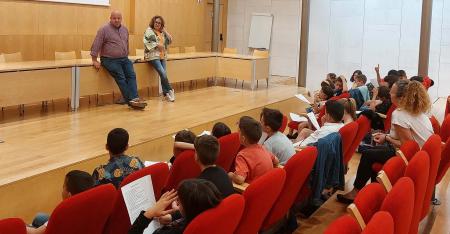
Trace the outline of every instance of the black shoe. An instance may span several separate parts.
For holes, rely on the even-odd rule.
[[[337,197],[337,201],[344,204],[352,204],[354,201],[354,199],[351,199],[345,198],[343,194],[338,194]]]
[[[313,204],[309,204],[307,205],[299,211],[300,214],[305,217],[308,218],[319,208],[319,206],[311,205]]]

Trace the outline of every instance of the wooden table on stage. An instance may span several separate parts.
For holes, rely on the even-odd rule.
[[[114,80],[103,67],[97,70],[92,67],[92,61],[88,59],[78,60],[44,61],[37,61],[10,63],[0,63],[0,103],[2,107],[55,99],[72,98],[71,104],[72,110],[76,111],[79,106],[79,96],[115,92],[120,92]],[[184,53],[168,55],[167,64],[168,77],[170,82],[181,82],[211,77],[215,77],[216,83],[218,77],[250,81],[252,90],[255,86],[255,80],[264,79],[269,83],[270,65],[270,58],[244,55],[238,55],[209,52],[198,52],[194,53]],[[137,80],[138,89],[159,85],[158,74],[147,62],[142,59],[134,64]],[[135,59],[140,57],[129,57]]]

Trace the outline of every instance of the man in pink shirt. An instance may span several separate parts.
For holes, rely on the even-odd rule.
[[[102,26],[98,31],[94,41],[91,47],[91,51],[90,55],[92,56],[93,65],[96,69],[100,69],[100,63],[96,60],[100,51],[101,56],[100,60],[101,64],[115,80],[124,98],[127,105],[134,109],[144,109],[147,104],[145,101],[140,101],[137,90],[136,75],[132,62],[128,59],[129,51],[129,35],[128,30],[125,26],[121,24],[122,20],[122,14],[118,11],[111,12],[110,22]]]

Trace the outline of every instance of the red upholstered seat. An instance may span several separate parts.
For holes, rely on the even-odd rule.
[[[342,127],[339,131],[340,136],[341,134],[342,142],[342,152],[344,156],[354,140],[358,130],[358,125],[356,122],[352,122]]]
[[[92,233],[102,233],[103,228],[113,207],[113,202],[116,194],[116,190],[114,186],[109,184],[96,187],[82,193],[73,196],[63,201],[55,208],[50,217],[45,234],[69,234]]]
[[[355,199],[353,203],[358,209],[365,224],[369,222],[374,214],[380,211],[381,207],[386,196],[386,192],[385,188],[381,185],[377,183],[372,183],[365,186],[358,194]]]
[[[392,217],[394,221],[394,234],[406,234],[408,233],[411,222],[414,206],[414,185],[412,180],[407,177],[403,177],[394,185],[391,191],[387,194],[381,207],[381,211],[387,211]]]
[[[358,146],[364,137],[367,132],[371,130],[370,124],[371,124],[370,120],[366,117],[364,116],[360,116],[355,122],[359,123],[358,124],[358,130],[354,140],[351,144],[349,148],[344,156],[344,164],[346,164],[350,161]]]
[[[127,233],[131,226],[131,225],[127,209],[123,197],[121,188],[126,185],[136,180],[148,175],[151,175],[152,183],[155,195],[156,202],[160,198],[163,187],[167,178],[169,169],[167,163],[160,163],[144,168],[133,173],[124,179],[117,191],[116,196],[114,202],[113,209],[105,226],[103,229],[103,233],[106,234],[110,233],[125,234]]]
[[[421,216],[421,220],[426,217],[428,213],[431,199],[435,184],[438,169],[441,158],[441,138],[435,134],[430,137],[423,146],[421,150],[428,153],[430,160],[430,167],[428,180],[427,187],[424,199]]]
[[[375,214],[370,221],[366,227],[363,231],[362,234],[393,234],[394,232],[394,221],[392,217],[389,213],[384,211],[380,211]]]
[[[311,189],[309,187],[309,180],[305,180],[298,194],[295,199],[294,204],[297,204],[301,202],[308,197],[311,193]]]
[[[262,225],[261,230],[263,231],[269,228],[279,221],[286,214],[294,203],[295,199],[298,194],[303,183],[308,180],[310,172],[316,160],[317,156],[317,150],[313,145],[304,149],[291,157],[285,165],[284,169],[286,172],[286,180],[282,190],[279,196],[265,218]]]
[[[347,93],[343,93],[337,97],[339,97],[339,99],[345,98],[349,99],[350,97],[350,93],[346,92]]]
[[[237,194],[233,194],[225,199],[216,207],[208,210],[202,213],[192,220],[183,233],[186,234],[230,234],[234,232],[240,220],[244,210],[245,202],[242,196]]]
[[[446,143],[442,149],[441,154],[441,161],[440,161],[438,170],[435,184],[438,184],[442,179],[445,175],[450,166],[450,139],[448,139]]]
[[[406,169],[404,177],[408,177],[413,181],[414,185],[414,207],[413,214],[409,231],[410,234],[417,234],[420,220],[420,216],[422,211],[423,201],[425,193],[427,187],[429,172],[429,166],[430,162],[429,157],[427,153],[423,151],[416,154],[409,163]]]
[[[283,121],[282,125],[279,130],[279,132],[284,133],[285,130],[287,126],[287,122],[288,120],[287,116],[283,116]],[[298,130],[298,125],[297,128]]]
[[[450,137],[450,115],[447,115],[444,120],[441,126],[440,133],[441,140],[444,142],[448,142],[447,141]]]
[[[323,234],[359,234],[361,233],[361,229],[357,221],[353,217],[347,216],[342,216],[336,220],[327,228]]]
[[[169,191],[173,189],[177,190],[179,183],[184,180],[194,178],[198,176],[201,172],[201,169],[195,161],[194,154],[195,156],[195,150],[185,150],[181,154],[177,156],[171,169],[167,179],[164,187],[164,191]]]
[[[25,234],[27,233],[26,226],[23,220],[19,218],[8,218],[6,219],[0,220],[0,233],[5,234]]]
[[[242,195],[245,200],[245,208],[241,219],[234,233],[237,234],[258,233],[262,223],[267,214],[278,197],[284,184],[286,177],[286,171],[280,168],[276,168],[254,181],[247,187]]]
[[[383,165],[382,169],[386,174],[392,186],[394,186],[399,179],[404,176],[406,168],[406,165],[403,159],[399,157],[394,157],[390,159]]]
[[[396,108],[395,104],[392,104],[386,115],[386,119],[383,120],[383,123],[385,128],[385,132],[387,132],[391,127],[392,118],[392,114],[393,112]]]
[[[440,134],[440,129],[441,127],[439,122],[433,115],[430,119],[430,121],[432,125],[434,133],[435,134],[441,135]]]
[[[290,121],[292,122],[289,122],[287,126],[292,129],[294,130],[298,130],[298,125],[299,127],[300,122]]]
[[[220,147],[220,153],[216,162],[216,166],[217,165],[221,167],[227,172],[229,172],[232,164],[236,156],[241,145],[239,139],[239,133],[236,132],[222,137],[218,139]]]

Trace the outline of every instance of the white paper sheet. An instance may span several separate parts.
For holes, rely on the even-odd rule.
[[[121,188],[122,192],[129,216],[132,225],[136,219],[139,215],[141,211],[145,211],[156,203],[151,177],[150,175],[147,175],[126,185]],[[157,228],[161,227],[159,221],[153,220],[149,225],[144,231],[144,234],[150,234],[154,232]]]
[[[312,103],[301,94],[298,94],[294,96],[296,96],[296,97],[305,102],[309,104],[310,104]]]
[[[316,129],[317,130],[321,129],[320,128],[320,127],[315,116],[313,112],[311,112],[307,114],[309,119],[313,125]]]
[[[145,167],[148,167],[155,164],[160,163],[168,163],[165,161],[145,161],[144,164]]]
[[[305,122],[309,120],[306,117],[300,116],[296,114],[292,113],[290,113],[290,117],[292,121],[299,122]]]
[[[303,140],[295,143],[293,143],[293,145],[294,147],[299,146]]]
[[[361,111],[356,111],[356,113],[357,115],[361,113]]]
[[[266,132],[262,132],[262,135],[258,143],[258,144],[262,145],[265,141],[267,139],[268,135]]]
[[[379,87],[377,79],[370,79],[370,81],[374,87],[374,88],[378,88]]]
[[[203,131],[204,132],[197,136],[210,135],[211,135],[211,132],[209,131],[205,131],[207,130]]]

